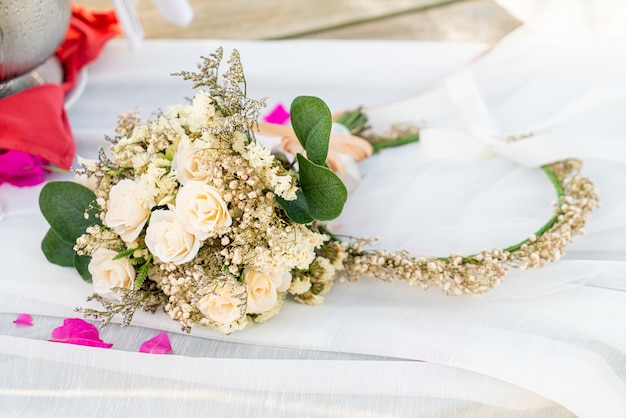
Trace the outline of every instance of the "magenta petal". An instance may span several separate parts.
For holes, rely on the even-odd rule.
[[[31,316],[27,314],[19,314],[17,318],[13,321],[14,324],[19,325],[29,326],[33,326],[33,321],[32,316]]]
[[[40,157],[31,155],[22,151],[12,150],[3,150],[0,154],[0,184],[5,182],[19,187],[32,186],[40,183],[44,181],[44,174],[43,161]]]
[[[288,121],[290,117],[289,113],[281,103],[280,103],[274,107],[272,111],[263,118],[264,121],[270,123],[279,124],[281,125]]]
[[[63,326],[56,328],[52,331],[52,338],[48,341],[55,342],[59,342],[63,343],[96,347],[109,348],[113,346],[113,344],[103,342],[99,337],[98,329],[93,325],[79,318],[68,318],[64,320]]]
[[[172,353],[172,349],[169,338],[166,332],[161,332],[154,337],[142,343],[138,352],[153,354],[167,354]]]

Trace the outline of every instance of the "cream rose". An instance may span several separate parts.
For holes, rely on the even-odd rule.
[[[128,242],[134,241],[138,237],[150,214],[149,208],[144,207],[139,197],[141,194],[141,186],[132,180],[125,178],[111,188],[107,205],[107,210],[104,221],[105,225],[112,229],[120,236],[123,241]]]
[[[182,264],[191,261],[196,255],[200,247],[200,240],[192,234],[187,232],[172,210],[157,210],[152,212],[149,224],[146,230],[145,242],[150,252],[162,262],[171,262],[175,264]]]
[[[283,292],[288,289],[292,278],[290,272],[283,272],[263,273],[247,267],[244,271],[243,276],[247,286],[247,313],[259,314],[271,310],[278,300],[278,292]]]
[[[111,249],[100,248],[92,254],[91,260],[88,266],[88,270],[92,276],[92,281],[94,292],[107,299],[114,300],[120,300],[121,296],[116,292],[111,289],[115,287],[130,289],[134,286],[135,271],[128,258],[124,258],[116,260],[112,259],[119,253]]]
[[[190,181],[179,189],[175,203],[175,212],[177,217],[187,231],[195,235],[199,239],[205,239],[217,228],[230,226],[232,222],[226,203],[216,189],[200,181]]]
[[[98,178],[94,175],[88,176],[84,174],[75,174],[75,182],[76,182],[88,188],[95,192]],[[89,159],[84,158],[77,154],[77,161],[80,166],[86,168],[87,170],[94,171],[98,169],[97,165],[98,161],[97,160]]]
[[[204,180],[209,176],[210,172],[200,163],[201,159],[196,157],[203,155],[202,153],[208,152],[209,144],[200,140],[193,141],[187,140],[182,140],[179,144],[172,165],[172,169],[176,171],[178,181],[183,185],[192,180]]]
[[[240,302],[234,295],[234,290],[231,284],[227,283],[210,290],[210,293],[202,297],[196,304],[201,313],[216,322],[223,324],[229,324],[241,318],[242,314]]]

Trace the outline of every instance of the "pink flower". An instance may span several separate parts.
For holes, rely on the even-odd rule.
[[[0,184],[4,183],[8,183],[19,187],[32,186],[44,182],[44,160],[38,156],[33,156],[25,152],[14,150],[0,150]]]
[[[52,338],[48,341],[87,346],[106,348],[110,348],[114,345],[103,342],[99,337],[98,329],[93,325],[79,318],[68,318],[63,321],[63,326],[56,328],[52,331]]]
[[[17,318],[13,321],[14,324],[19,325],[29,326],[33,326],[33,317],[27,314],[19,314]]]
[[[288,121],[290,117],[289,113],[280,102],[273,108],[271,112],[266,115],[263,119],[265,122],[277,124],[281,125]]]
[[[144,342],[140,347],[139,352],[145,353],[156,354],[167,354],[172,353],[172,348],[167,333],[161,332],[154,337]]]

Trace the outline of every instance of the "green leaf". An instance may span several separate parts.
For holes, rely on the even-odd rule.
[[[299,166],[300,180],[303,194],[306,199],[306,204],[309,214],[314,218],[321,221],[328,221],[337,218],[341,213],[348,196],[347,190],[344,184],[336,174],[326,167],[315,164],[299,153],[297,156]]]
[[[145,262],[140,268],[137,274],[135,279],[134,290],[138,291],[139,290],[140,290],[144,282],[148,276],[148,274],[150,263],[152,259],[152,254],[150,254]]]
[[[69,244],[74,245],[76,239],[84,233],[87,227],[97,224],[101,224],[100,220],[94,216],[96,211],[91,208],[89,219],[85,219],[84,214],[90,208],[96,198],[94,193],[89,189],[79,184],[68,181],[61,181],[47,183],[40,192],[39,200],[40,210],[45,218],[61,240]]]
[[[320,98],[309,96],[300,96],[293,101],[291,107],[291,119],[293,128],[308,157],[301,154],[297,155],[301,190],[297,191],[295,200],[289,201],[277,197],[278,202],[292,221],[303,224],[311,222],[315,220],[326,221],[334,219],[340,215],[347,198],[347,191],[344,184],[338,176],[325,166],[328,152],[332,122],[330,111],[324,102]]]
[[[327,156],[332,125],[332,118],[331,113],[328,107],[321,99],[311,96],[300,96],[295,98],[291,105],[290,114],[292,126],[296,135],[307,154],[307,158],[318,165],[325,165]]]
[[[131,248],[133,249],[120,250],[116,256],[112,258],[114,259],[112,260],[118,260],[124,258],[128,258],[138,249],[134,248]]]
[[[85,281],[92,281],[92,276],[88,269],[88,266],[92,258],[88,256],[80,256],[76,253],[74,256],[74,266],[81,277]]]
[[[66,267],[74,267],[74,254],[73,245],[63,241],[54,230],[50,228],[42,241],[41,246],[43,252],[48,261],[54,264]]]
[[[306,224],[314,221],[314,218],[310,215],[306,200],[302,192],[299,189],[296,193],[296,200],[286,200],[277,195],[276,198],[281,207],[283,208],[290,219],[294,222],[300,224]]]

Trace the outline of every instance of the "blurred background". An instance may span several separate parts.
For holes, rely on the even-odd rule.
[[[286,39],[349,39],[459,41],[494,43],[522,24],[493,0],[236,0],[189,0],[196,16],[186,28],[164,21],[150,0],[138,0],[138,17],[144,29],[146,38],[171,38],[237,40]],[[78,0],[83,5],[96,9],[111,8],[112,0]]]

